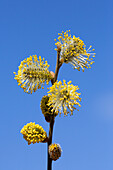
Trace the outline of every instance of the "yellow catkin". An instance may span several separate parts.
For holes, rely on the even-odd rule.
[[[80,100],[81,102],[80,93],[77,92],[78,88],[79,90],[78,86],[74,86],[73,83],[72,85],[70,80],[67,84],[65,80],[63,80],[63,84],[60,80],[58,83],[58,81],[54,83],[54,85],[50,87],[50,91],[48,93],[49,98],[48,105],[49,106],[53,106],[52,111],[55,111],[57,113],[64,113],[64,115],[67,115],[70,111],[72,116],[74,109],[76,109],[76,106],[82,106],[79,103]]]
[[[49,96],[46,95],[45,97],[44,95],[41,101],[40,107],[44,116],[57,116],[58,114],[59,113],[52,112],[52,107],[50,106],[51,107],[48,106]]]
[[[47,62],[46,60],[44,64],[44,58],[42,59],[40,55],[38,60],[37,55],[33,55],[22,61],[19,67],[19,69],[17,75],[14,71],[15,77],[15,78],[20,86],[20,87],[24,89],[24,92],[30,93],[34,92],[38,89],[43,88],[43,87],[45,83],[48,84],[49,82],[52,78],[52,77],[48,69],[49,67],[48,63]]]
[[[23,137],[28,143],[29,146],[32,142],[33,144],[36,143],[43,142],[47,137],[47,135],[43,128],[37,124],[34,123],[36,122],[31,122],[26,125],[21,129],[21,133],[23,134]]]
[[[63,61],[63,62],[72,64],[74,67],[75,68],[79,71],[80,71],[80,67],[84,72],[85,68],[90,68],[91,66],[94,62],[92,57],[95,57],[94,49],[90,49],[93,47],[91,45],[86,51],[86,47],[83,41],[78,37],[73,36],[72,38],[70,31],[71,30],[57,34],[59,35],[58,40],[55,44],[56,45],[58,45],[60,42],[61,48],[61,61]],[[89,58],[90,57],[92,58]]]

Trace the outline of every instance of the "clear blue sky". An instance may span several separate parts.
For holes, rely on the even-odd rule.
[[[0,6],[0,67],[1,81],[0,85],[1,93],[0,108],[1,112],[0,131],[0,170],[46,170],[47,158],[47,148],[46,144],[32,144],[28,146],[26,141],[22,137],[20,131],[24,124],[28,123],[31,121],[38,123],[48,132],[49,126],[45,121],[40,109],[40,103],[42,96],[47,93],[46,86],[44,90],[39,90],[35,93],[31,95],[24,93],[22,88],[18,87],[17,83],[14,79],[13,71],[17,71],[19,65],[21,61],[30,55],[36,54],[46,58],[50,65],[50,69],[54,71],[56,59],[56,54],[54,42],[54,39],[57,38],[57,33],[63,31],[70,29],[72,34],[80,37],[88,47],[91,45],[96,49],[96,57],[91,69],[85,70],[85,73],[73,70],[71,66],[64,64],[60,71],[58,80],[66,79],[66,81],[72,80],[73,84],[79,85],[82,99],[81,106],[79,113],[75,111],[73,116],[61,117],[57,116],[55,123],[53,141],[60,144],[63,150],[61,159],[53,163],[53,170],[113,170],[113,68],[113,56],[112,52],[113,46],[113,1],[111,0],[106,1],[104,0],[96,1],[98,0],[74,0],[67,1],[61,0],[41,0],[43,1],[35,0],[22,0],[18,1],[10,0],[0,0]]]

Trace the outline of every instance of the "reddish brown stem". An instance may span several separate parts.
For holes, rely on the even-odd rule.
[[[57,53],[57,60],[55,73],[54,82],[54,84],[57,80],[59,70],[62,64],[60,61],[60,50],[58,50]]]
[[[49,136],[48,147],[48,151],[49,149],[49,145],[51,145],[52,141],[52,136],[54,123],[54,117],[52,117],[50,124],[49,132]],[[52,160],[49,155],[49,151],[48,153],[48,170],[52,170]]]
[[[62,64],[60,61],[60,50],[57,50],[57,61],[56,65],[55,76],[52,80],[52,82],[51,80],[52,86],[57,80],[59,70]],[[52,138],[53,130],[54,122],[54,118],[53,116],[50,122],[49,133],[48,147],[48,152],[49,150],[49,147],[52,143]],[[52,160],[49,155],[49,152],[48,153],[48,170],[52,170]]]

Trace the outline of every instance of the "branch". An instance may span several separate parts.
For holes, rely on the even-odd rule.
[[[60,61],[60,51],[61,51],[60,47],[57,46],[57,61],[56,66],[55,75],[51,82],[52,84],[53,85],[57,80],[59,70],[62,64]],[[48,148],[48,152],[49,150],[49,145],[51,145],[52,141],[53,128],[54,124],[54,116],[52,116],[50,123],[49,133]],[[48,153],[48,170],[52,170],[52,160],[49,155],[49,151]]]
[[[48,147],[48,170],[52,170],[52,160],[49,155],[49,145],[51,145],[52,141],[53,128],[54,124],[54,116],[53,116],[50,123],[49,134]]]
[[[54,84],[57,80],[59,70],[62,64],[59,59],[60,59],[60,49],[57,49],[57,61],[56,66],[55,75],[53,83]]]

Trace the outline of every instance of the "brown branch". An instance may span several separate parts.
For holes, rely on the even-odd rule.
[[[49,132],[48,148],[48,170],[52,170],[52,160],[49,155],[49,147],[52,143],[52,136],[53,132],[54,120],[54,115],[51,119],[50,123]],[[60,61],[60,48],[57,47],[57,61],[56,66],[55,75],[51,82],[52,84],[53,85],[57,80],[59,70],[62,64]]]
[[[53,128],[54,124],[54,116],[53,116],[50,123],[49,134],[48,148],[48,170],[52,170],[52,160],[49,155],[49,145],[51,145],[52,141]]]
[[[55,73],[54,82],[54,84],[57,80],[59,70],[62,64],[60,61],[60,50],[57,50],[57,60]]]

